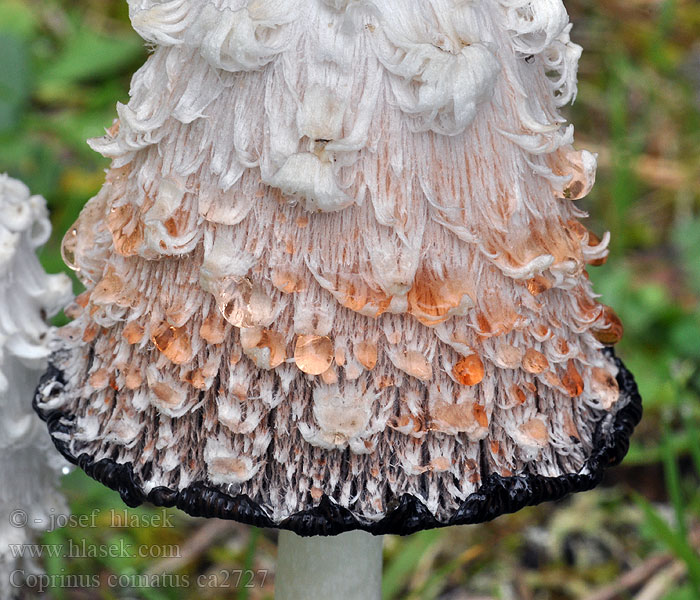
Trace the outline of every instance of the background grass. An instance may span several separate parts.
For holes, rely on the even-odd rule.
[[[566,3],[574,22],[573,39],[585,48],[579,71],[579,97],[566,112],[577,128],[577,145],[599,152],[598,184],[580,205],[591,214],[589,227],[598,232],[612,231],[611,257],[606,266],[590,269],[597,290],[620,315],[627,331],[617,350],[637,378],[646,410],[624,465],[610,472],[603,487],[558,503],[527,509],[483,525],[424,532],[407,538],[387,537],[385,548],[384,598],[488,598],[532,600],[593,598],[684,599],[700,600],[700,563],[697,550],[700,539],[700,309],[700,4],[694,0],[571,0]],[[99,190],[108,161],[88,149],[85,138],[99,136],[115,117],[114,102],[127,100],[130,75],[145,61],[145,47],[130,27],[124,0],[0,0],[0,170],[20,179],[49,200],[55,234],[41,255],[48,271],[62,270],[59,241],[86,201]],[[88,514],[99,508],[94,527],[64,527],[44,536],[46,544],[131,545],[147,547],[152,555],[45,559],[46,572],[56,577],[55,598],[271,598],[274,584],[275,533],[224,522],[199,520],[168,511],[175,527],[165,527],[153,521],[162,512],[146,508],[127,512],[144,518],[140,527],[122,527],[112,519],[111,508],[124,516],[119,496],[75,471],[63,483],[74,514]],[[76,577],[89,575],[91,584],[79,586]]]

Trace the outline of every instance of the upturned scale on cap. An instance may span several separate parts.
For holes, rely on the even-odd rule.
[[[407,533],[423,528],[478,521],[597,484],[605,467],[621,459],[642,408],[632,377],[604,346],[617,342],[623,329],[613,311],[597,302],[584,267],[606,260],[609,235],[599,239],[578,222],[586,214],[574,205],[594,184],[595,156],[572,148],[573,132],[557,111],[575,97],[579,47],[570,42],[568,17],[559,0],[305,0],[130,0],[132,25],[155,50],[132,82],[130,103],[118,106],[119,120],[92,147],[113,160],[104,188],[88,203],[64,241],[64,256],[88,288],[70,309],[74,321],[63,329],[35,403],[61,452],[134,505],[146,500],[200,514],[290,529],[302,534],[332,534],[358,527],[376,533]]]

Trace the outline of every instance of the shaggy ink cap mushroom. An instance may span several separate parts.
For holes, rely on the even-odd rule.
[[[642,409],[633,379],[608,348],[623,332],[613,310],[598,303],[585,269],[606,259],[609,234],[599,239],[579,222],[586,214],[575,204],[594,184],[595,155],[573,149],[573,131],[557,110],[575,97],[579,47],[570,42],[568,16],[559,0],[402,0],[362,1],[130,0],[132,25],[155,50],[132,81],[130,103],[118,106],[118,121],[91,146],[113,161],[102,191],[89,201],[64,242],[64,255],[87,289],[70,309],[75,320],[64,328],[35,403],[60,450],[92,476],[119,491],[127,504],[175,505],[190,513],[289,529],[306,536],[362,529],[375,533],[408,533],[424,528],[479,521],[598,484],[605,468],[621,459]]]
[[[32,410],[32,397],[37,384],[48,363],[50,331],[47,318],[58,312],[71,298],[71,281],[65,274],[51,275],[45,273],[36,256],[37,249],[47,241],[51,231],[45,200],[41,196],[32,195],[24,183],[0,173],[0,483],[0,558],[0,599],[15,597],[8,583],[12,579],[15,589],[23,578],[40,572],[40,566],[34,561],[16,554],[16,547],[33,542],[39,534],[53,528],[56,514],[67,514],[67,504],[58,489],[59,476],[69,466],[55,450],[45,427]]]

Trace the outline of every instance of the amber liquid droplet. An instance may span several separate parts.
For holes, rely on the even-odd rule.
[[[76,271],[80,270],[76,263],[76,258],[75,253],[78,241],[77,237],[78,233],[76,227],[73,227],[67,232],[62,241],[61,248],[61,255],[64,262],[71,270]]]
[[[192,351],[189,337],[184,327],[178,328],[171,326],[165,321],[159,327],[154,330],[151,339],[157,349],[161,352],[175,364],[183,364],[192,359]]]
[[[562,384],[571,398],[580,396],[584,388],[584,383],[580,374],[576,368],[573,360],[569,359],[565,373],[561,379]]]
[[[619,342],[623,335],[623,326],[619,318],[612,308],[608,306],[604,306],[602,319],[603,328],[596,328],[591,331],[597,340],[606,345],[613,345]]]
[[[216,293],[217,303],[220,311],[225,319],[234,326],[247,328],[259,326],[263,322],[268,321],[272,311],[272,300],[261,287],[255,285],[246,277],[235,282],[235,286],[229,286],[229,289],[220,290]]]
[[[333,358],[334,350],[333,342],[327,336],[307,335],[301,335],[297,337],[294,355],[294,358],[298,368],[303,372],[312,375],[319,375],[323,373],[331,366]]]
[[[455,379],[461,384],[471,386],[478,384],[483,380],[484,374],[484,366],[480,357],[476,354],[472,354],[461,359],[454,365],[452,372]]]
[[[534,296],[536,296],[551,288],[552,284],[547,278],[541,275],[537,275],[527,281],[527,288],[530,293]]]
[[[529,373],[538,374],[544,372],[549,366],[548,359],[541,353],[531,348],[527,349],[523,358],[522,365],[523,369]]]
[[[459,306],[466,293],[462,282],[453,280],[434,280],[424,274],[417,276],[407,296],[409,311],[417,317],[420,322],[427,326],[435,325],[449,318],[450,310]]]
[[[472,407],[472,413],[476,421],[480,427],[484,428],[488,427],[489,422],[484,406],[475,403]]]

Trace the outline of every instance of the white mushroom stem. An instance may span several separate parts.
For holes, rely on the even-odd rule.
[[[373,600],[381,598],[382,546],[383,538],[360,531],[354,531],[331,537],[301,537],[289,531],[280,531],[278,547],[278,563],[275,581],[275,600],[306,600],[310,598],[342,598],[346,600]]]
[[[49,330],[45,317],[54,313],[71,298],[71,282],[66,275],[46,275],[34,251],[49,238],[50,228],[44,198],[31,195],[25,184],[0,174],[0,599],[5,600],[19,593],[25,575],[37,572],[39,568],[28,558],[15,558],[13,547],[31,542],[37,532],[50,530],[57,514],[68,511],[64,500],[57,488],[59,474],[69,466],[55,451],[45,428],[32,409],[32,396],[47,363]]]

